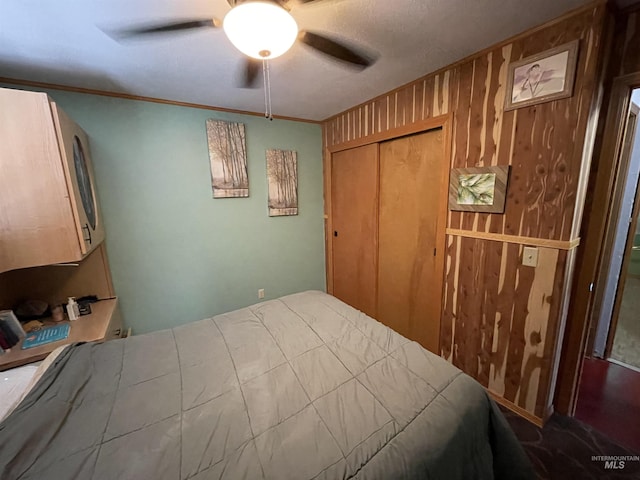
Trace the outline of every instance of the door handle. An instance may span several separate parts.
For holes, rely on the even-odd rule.
[[[91,229],[90,228],[88,224],[86,224],[81,228],[84,230],[86,230],[87,234],[88,235],[84,237],[84,240],[89,243],[90,246],[92,243]]]

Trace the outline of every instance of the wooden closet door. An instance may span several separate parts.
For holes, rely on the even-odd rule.
[[[333,286],[333,295],[370,316],[375,317],[376,311],[377,239],[378,193],[378,144],[373,144],[332,154],[331,175],[332,212]]]
[[[438,222],[442,208],[442,196],[443,170],[445,166],[443,136],[441,128],[427,132],[386,142],[380,144],[380,196],[377,319],[403,335],[418,342],[433,352],[438,353],[440,325],[442,286],[442,268],[443,252],[436,253],[438,235],[444,235],[444,226]]]

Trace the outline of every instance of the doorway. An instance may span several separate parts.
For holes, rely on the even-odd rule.
[[[592,320],[594,328],[590,332],[582,367],[575,411],[575,417],[600,431],[622,445],[635,451],[640,451],[640,424],[629,420],[640,417],[640,289],[640,186],[640,88],[628,91],[628,109],[620,115],[623,130],[617,164],[618,169],[614,183],[609,218],[606,229],[596,284],[600,284],[596,290]]]
[[[637,313],[640,309],[640,224],[638,218],[640,211],[640,191],[639,187],[640,167],[640,135],[639,133],[640,89],[634,89],[631,94],[631,98],[620,156],[620,177],[618,181],[620,194],[614,202],[611,214],[612,221],[609,232],[611,246],[607,251],[601,271],[606,274],[606,282],[592,345],[587,354],[596,358],[610,360],[640,370],[640,317]]]

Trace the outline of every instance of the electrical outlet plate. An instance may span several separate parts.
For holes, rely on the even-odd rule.
[[[258,292],[258,297],[259,299],[263,299],[265,297],[265,293],[264,289],[259,289]]]
[[[526,266],[537,267],[538,261],[538,248],[534,247],[524,247],[523,252],[522,264]]]

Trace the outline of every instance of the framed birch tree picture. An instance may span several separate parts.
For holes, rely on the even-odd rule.
[[[297,175],[297,152],[288,150],[282,150],[270,149],[266,151],[267,176],[268,186],[268,200],[269,216],[286,216],[298,214]]]
[[[206,125],[210,162],[213,198],[232,198],[249,196],[249,186],[247,168],[247,156],[244,124],[208,119]]]

